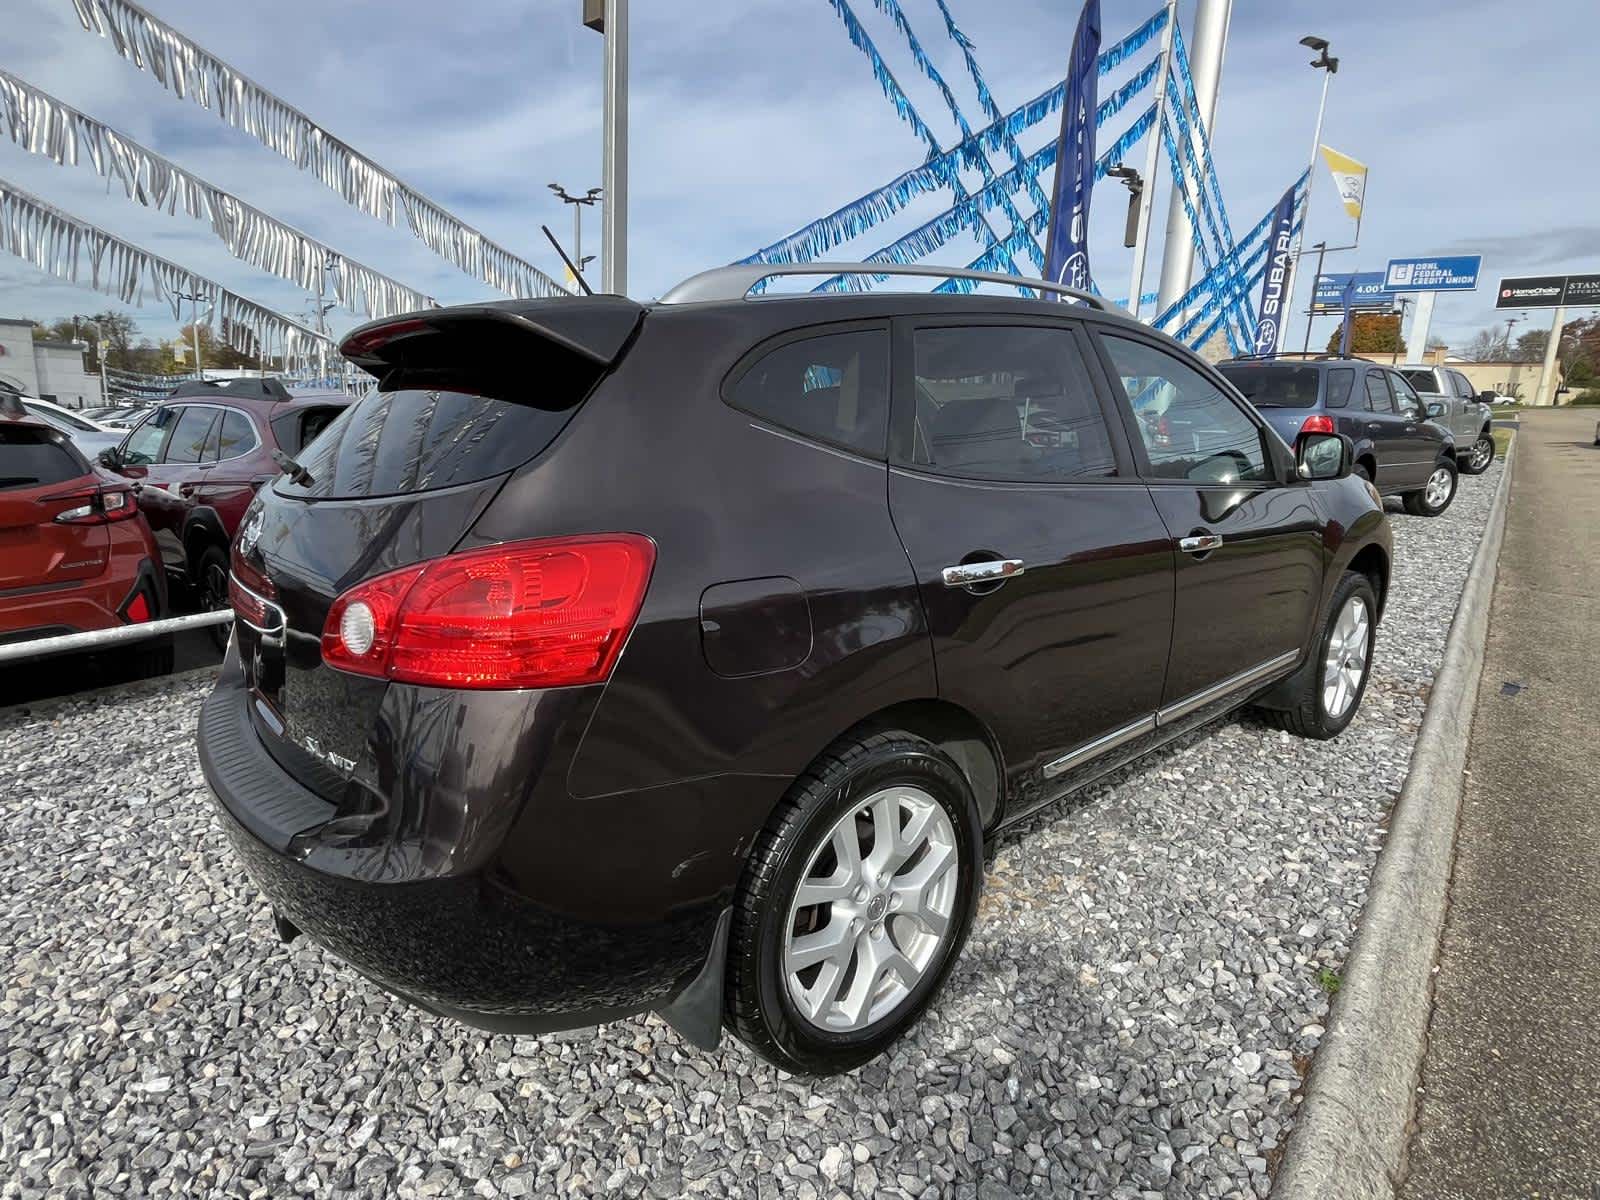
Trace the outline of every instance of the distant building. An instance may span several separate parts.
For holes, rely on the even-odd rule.
[[[0,383],[6,383],[26,394],[71,408],[80,408],[100,404],[102,397],[100,377],[85,370],[84,357],[85,345],[71,342],[33,340],[33,324],[27,320],[0,318]]]

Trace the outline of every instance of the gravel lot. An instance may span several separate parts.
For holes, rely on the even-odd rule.
[[[1464,575],[1500,473],[1497,465],[1436,521],[1394,514],[1398,564],[1373,680],[1357,723],[1336,743],[1299,742],[1248,717],[1228,721],[1127,769],[1005,840],[993,860],[977,928],[940,1001],[895,1053],[841,1080],[784,1077],[729,1040],[717,1056],[694,1051],[656,1018],[527,1040],[472,1032],[401,1006],[306,940],[280,948],[263,907],[213,823],[191,736],[204,683],[147,686],[119,699],[98,695],[0,716],[4,977],[0,1034],[0,1195],[786,1196],[1264,1196],[1353,931]]]

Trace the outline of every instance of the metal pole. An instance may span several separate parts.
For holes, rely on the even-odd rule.
[[[1292,306],[1297,279],[1299,262],[1304,235],[1309,229],[1310,202],[1313,194],[1316,174],[1316,161],[1319,149],[1332,70],[1323,67],[1324,75],[1309,162],[1306,201],[1301,220],[1301,235],[1290,263],[1289,278],[1286,287],[1286,303]],[[1283,330],[1280,324],[1280,339]]]
[[[1535,398],[1535,406],[1555,405],[1556,366],[1561,338],[1564,331],[1565,317],[1565,306],[1558,306],[1554,311],[1553,318]]]
[[[1411,322],[1411,331],[1408,339],[1408,355],[1414,361],[1426,361],[1427,342],[1436,293],[1431,291],[1425,291],[1417,294]]]
[[[604,0],[603,131],[602,292],[626,295],[628,115],[628,51],[627,0]],[[581,266],[581,255],[575,260]]]
[[[1192,56],[1193,81],[1201,118],[1210,138],[1215,139],[1215,112],[1233,0],[1198,0],[1194,21]],[[1186,293],[1190,285],[1194,255],[1194,234],[1185,211],[1181,190],[1174,188],[1169,205],[1157,306],[1158,313],[1166,310]],[[1184,173],[1180,162],[1179,173]]]
[[[573,260],[578,270],[582,270],[581,232],[582,224],[582,205],[578,203],[572,203],[574,214],[574,249]],[[576,289],[577,283],[574,279],[574,286]]]
[[[198,334],[198,305],[199,293],[192,294],[191,327],[192,338],[195,356],[196,374],[203,380],[203,368],[201,362],[200,340]]]
[[[232,609],[223,609],[154,621],[117,626],[105,629],[56,636],[0,645],[0,665],[63,653],[103,648],[185,630],[228,624],[234,619]]]
[[[1308,307],[1305,337],[1302,350],[1303,357],[1309,356],[1309,345],[1314,316],[1316,280],[1320,280],[1323,270],[1325,255],[1327,250],[1326,241],[1316,243],[1319,252],[1318,257],[1317,273],[1314,278],[1312,294],[1308,301]]]
[[[1155,120],[1150,131],[1143,172],[1144,185],[1139,199],[1138,230],[1134,248],[1129,296],[1129,310],[1137,318],[1140,312],[1144,277],[1152,222],[1155,179],[1161,146],[1161,130],[1165,112],[1167,93],[1166,83],[1171,65],[1171,50],[1177,21],[1176,0],[1167,0],[1167,22],[1159,52],[1161,65],[1158,69]]]

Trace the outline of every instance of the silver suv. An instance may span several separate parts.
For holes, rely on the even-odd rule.
[[[1449,429],[1455,439],[1458,467],[1462,473],[1477,475],[1486,470],[1494,459],[1495,445],[1491,431],[1491,408],[1479,401],[1471,383],[1461,371],[1446,367],[1421,364],[1406,364],[1398,368],[1402,376],[1415,388],[1426,407],[1430,418]]]

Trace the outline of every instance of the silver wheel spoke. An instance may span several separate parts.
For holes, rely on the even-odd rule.
[[[847,920],[836,918],[822,929],[793,939],[787,951],[788,970],[798,972],[823,961],[848,963],[854,939]]]
[[[1364,678],[1370,651],[1371,626],[1367,605],[1362,598],[1353,595],[1347,601],[1335,621],[1329,637],[1328,650],[1324,657],[1321,680],[1323,707],[1329,716],[1336,719],[1343,717],[1359,692]]]
[[[839,985],[844,975],[848,963],[848,959],[843,963],[833,960],[826,961],[811,988],[805,991],[802,1006],[808,1017],[814,1019],[829,1006],[836,1002]]]

